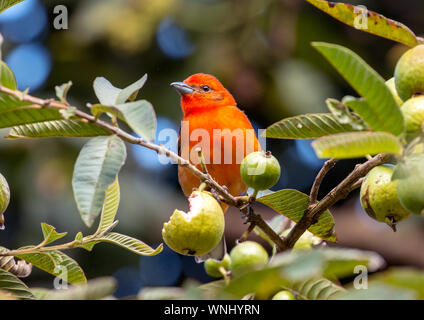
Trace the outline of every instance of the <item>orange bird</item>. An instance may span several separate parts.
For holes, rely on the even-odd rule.
[[[206,167],[209,173],[220,185],[225,186],[233,196],[237,196],[247,190],[247,186],[243,182],[240,175],[240,163],[247,154],[261,149],[253,128],[247,116],[238,108],[235,100],[228,90],[212,75],[198,73],[189,77],[182,82],[175,82],[171,84],[181,95],[181,105],[183,113],[183,119],[180,137],[180,155],[201,169],[196,150],[199,146],[205,159]],[[178,171],[179,182],[185,195],[189,196],[194,188],[199,188],[200,180],[186,168],[179,166]],[[224,212],[227,206],[223,205]]]

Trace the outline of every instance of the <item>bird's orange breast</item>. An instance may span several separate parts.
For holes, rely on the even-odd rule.
[[[246,116],[241,110],[234,106],[225,106],[227,107],[207,108],[203,108],[198,110],[194,110],[184,116],[182,126],[180,140],[181,144],[180,148],[181,156],[193,163],[200,169],[200,166],[197,155],[197,148],[201,148],[208,172],[219,184],[226,186],[231,194],[235,196],[246,191],[247,188],[242,181],[240,175],[240,164],[244,157],[249,153],[260,150],[260,147],[253,128],[250,122]],[[192,174],[185,167],[180,167],[178,173],[180,185],[187,196],[192,192],[193,188],[197,188],[200,183],[199,179]]]

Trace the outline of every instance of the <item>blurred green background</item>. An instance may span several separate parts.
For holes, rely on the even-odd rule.
[[[54,86],[72,80],[70,103],[84,109],[87,103],[97,102],[91,85],[96,76],[105,76],[117,87],[124,87],[148,73],[149,79],[139,96],[152,102],[159,118],[159,129],[169,128],[178,129],[181,115],[178,96],[168,84],[174,81],[181,81],[193,73],[202,72],[216,75],[230,91],[257,128],[263,128],[285,117],[310,112],[325,112],[325,98],[340,98],[348,94],[355,94],[330,66],[310,45],[310,41],[327,41],[347,46],[357,52],[386,79],[391,79],[396,61],[407,48],[345,26],[301,0],[69,0],[54,1],[26,0],[0,15],[0,31],[4,37],[2,56],[16,74],[20,90],[30,86],[30,93],[45,98],[54,96]],[[88,235],[91,231],[83,225],[74,202],[71,185],[73,166],[79,151],[86,139],[14,140],[0,139],[0,172],[9,180],[12,196],[11,205],[5,214],[6,230],[0,232],[0,245],[10,248],[36,243],[41,240],[40,222],[46,222],[56,227],[59,232],[68,231],[70,240],[79,230]],[[128,160],[120,175],[121,203],[117,217],[120,221],[117,231],[134,236],[153,246],[161,242],[161,227],[175,208],[186,209],[187,205],[177,182],[176,166],[159,164],[155,152],[128,145]],[[146,285],[179,285],[187,278],[209,281],[201,265],[197,265],[192,258],[179,256],[168,249],[155,258],[138,257],[120,248],[100,243],[91,254],[80,249],[67,252],[79,262],[89,278],[113,274],[120,281],[116,296],[120,297],[133,295]],[[414,217],[401,224],[396,235],[386,226],[373,221],[361,210],[356,193],[334,209],[339,245],[375,250],[384,256],[390,265],[407,265],[424,267],[423,239],[424,221]],[[275,141],[267,141],[267,146],[280,160],[283,172],[279,184],[273,188],[294,188],[308,192],[314,178],[323,162],[315,157],[309,141]],[[363,1],[349,1],[360,4],[406,24],[418,34],[424,29],[424,2],[408,0]],[[227,231],[228,244],[231,248],[246,228],[237,211],[230,211],[226,218],[231,227]],[[329,175],[321,192],[327,192],[353,168],[355,161],[342,161]],[[55,30],[53,25],[55,5],[65,5],[69,12],[68,30]],[[53,277],[35,269],[26,283],[49,288],[53,287]],[[274,215],[262,206],[257,210],[269,219]],[[158,141],[174,147],[176,141]],[[1,136],[5,136],[8,130],[0,130]]]

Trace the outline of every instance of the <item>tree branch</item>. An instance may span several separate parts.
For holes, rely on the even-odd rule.
[[[373,168],[386,162],[391,158],[391,154],[380,154],[362,164],[358,164],[352,172],[337,186],[332,190],[320,201],[306,210],[302,218],[294,227],[286,238],[285,243],[288,248],[292,248],[296,242],[309,227],[314,224],[323,213],[333,205],[340,200],[346,198],[349,193],[353,190],[353,187],[358,187],[358,180],[365,176]]]
[[[310,199],[309,206],[310,206],[314,205],[317,201],[318,192],[322,182],[327,173],[335,166],[338,161],[338,159],[331,159],[327,161],[326,161],[316,177],[312,186],[310,194]]]
[[[273,230],[262,218],[260,215],[255,214],[249,215],[245,206],[250,201],[244,197],[234,197],[223,187],[218,183],[208,174],[203,172],[186,160],[162,145],[158,145],[132,135],[113,125],[101,120],[94,116],[77,109],[75,109],[73,114],[77,117],[95,124],[109,131],[129,143],[139,145],[155,151],[159,154],[167,157],[180,165],[185,167],[201,181],[205,183],[211,188],[215,190],[223,199],[226,204],[236,207],[248,218],[260,228],[269,238],[275,242],[280,250],[286,249],[283,239],[277,234]],[[23,101],[46,108],[65,110],[70,106],[51,99],[45,100],[25,94],[20,91],[12,90],[0,85],[0,91]]]

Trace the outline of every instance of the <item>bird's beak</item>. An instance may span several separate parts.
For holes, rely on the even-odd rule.
[[[174,82],[170,84],[173,87],[182,95],[192,94],[194,91],[194,89],[190,86],[187,84],[183,82]]]

